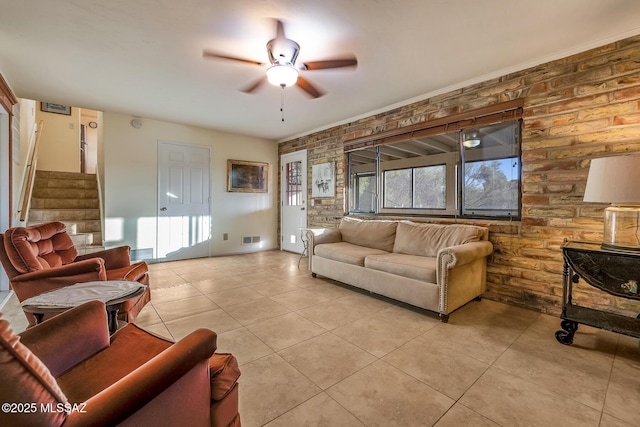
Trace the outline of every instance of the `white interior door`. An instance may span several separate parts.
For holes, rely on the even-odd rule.
[[[286,154],[281,156],[281,193],[282,197],[281,206],[281,249],[297,253],[303,253],[304,247],[301,238],[301,232],[300,228],[307,227],[307,150],[302,150],[297,152]]]
[[[158,141],[158,206],[157,259],[172,260],[204,257],[208,257],[210,253],[211,223],[210,208],[210,149],[206,147],[184,145]]]

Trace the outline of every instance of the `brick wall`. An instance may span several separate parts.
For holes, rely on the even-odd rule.
[[[603,205],[583,203],[582,199],[591,158],[640,151],[640,36],[626,39],[578,54],[457,90],[383,113],[282,143],[278,146],[280,155],[307,148],[309,183],[312,165],[332,161],[336,162],[337,178],[336,197],[332,199],[316,199],[314,207],[308,206],[308,226],[335,226],[345,211],[345,182],[346,158],[343,152],[343,143],[352,139],[422,122],[515,99],[524,99],[524,114],[522,152],[522,221],[465,220],[461,222],[488,226],[495,249],[489,260],[487,281],[488,289],[485,297],[553,314],[559,314],[562,292],[562,256],[560,247],[564,239],[602,241]],[[640,312],[640,303],[607,295],[579,283],[573,300],[627,314]],[[432,222],[447,222],[447,219],[427,218]]]

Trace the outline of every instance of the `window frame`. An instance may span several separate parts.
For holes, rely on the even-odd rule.
[[[406,129],[396,129],[376,135],[372,135],[346,142],[344,147],[348,165],[349,175],[348,184],[352,184],[351,162],[350,153],[366,149],[377,147],[376,169],[378,198],[375,212],[365,212],[353,210],[350,201],[347,205],[349,213],[361,213],[389,215],[451,216],[469,218],[489,218],[499,220],[507,220],[520,219],[522,214],[521,196],[522,192],[522,148],[521,144],[523,100],[514,100],[506,103],[431,121],[412,126]],[[462,143],[464,130],[474,129],[507,122],[516,123],[512,144],[506,146],[513,151],[508,156],[500,157],[481,158],[474,161],[510,158],[517,158],[517,213],[512,209],[506,210],[507,214],[500,216],[500,210],[478,212],[477,208],[473,213],[465,205],[465,162],[469,162],[467,151]],[[432,166],[439,164],[446,164],[446,209],[402,208],[386,207],[385,200],[384,175],[386,171]],[[398,168],[397,161],[385,161],[383,167],[380,161],[381,147],[419,137],[449,134],[458,133],[458,150],[448,153],[414,157],[402,160],[403,166]],[[415,173],[412,169],[412,206],[415,202],[413,194],[414,189],[413,178]],[[348,188],[348,198],[353,195],[353,188]]]
[[[380,198],[381,202],[378,205],[378,213],[385,214],[397,214],[443,216],[456,215],[457,199],[455,188],[449,185],[449,182],[457,182],[455,175],[456,171],[455,162],[450,153],[424,157],[419,157],[408,159],[402,162],[406,165],[404,168],[393,167],[393,162],[387,162],[384,168],[380,165],[379,173],[381,184],[379,188]],[[446,187],[445,192],[445,209],[413,208],[399,208],[387,207],[383,204],[386,197],[384,185],[384,173],[389,170],[412,169],[422,167],[438,166],[439,165],[445,165],[445,183]]]

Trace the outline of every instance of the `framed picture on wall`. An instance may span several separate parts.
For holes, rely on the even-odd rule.
[[[267,193],[268,189],[268,173],[269,163],[235,160],[228,159],[227,164],[227,192]]]
[[[41,102],[41,111],[45,112],[61,114],[67,115],[71,115],[71,107],[69,106],[65,106],[60,104]]]
[[[312,166],[312,197],[316,198],[329,197],[335,197],[335,162],[328,162]]]

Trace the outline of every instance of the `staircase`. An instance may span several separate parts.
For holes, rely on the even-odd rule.
[[[96,174],[88,174],[65,172],[42,171],[38,170],[36,174],[29,212],[28,225],[32,225],[45,222],[58,221],[65,223],[73,241],[79,254],[87,253],[102,249],[102,236]]]

